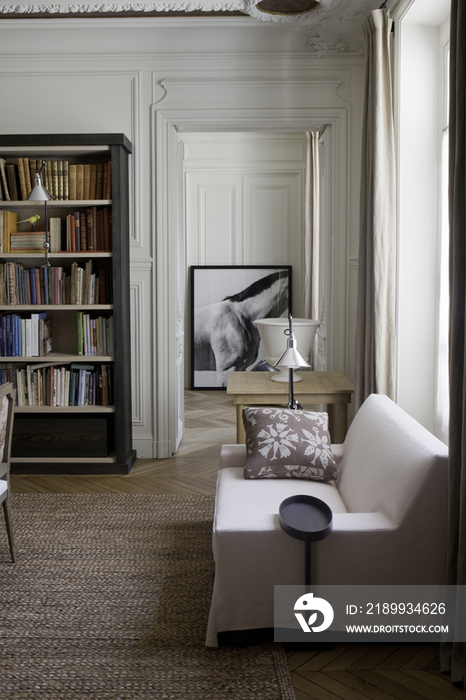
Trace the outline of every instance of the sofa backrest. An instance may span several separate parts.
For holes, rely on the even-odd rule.
[[[371,394],[359,409],[349,429],[344,443],[343,458],[339,465],[340,471],[338,482],[339,490],[349,512],[382,512],[396,525],[400,525],[421,492],[427,490],[430,498],[446,499],[447,477],[447,447],[385,395]],[[446,492],[438,493],[439,488]]]

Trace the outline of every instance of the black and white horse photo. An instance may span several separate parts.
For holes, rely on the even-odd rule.
[[[253,320],[269,317],[279,317],[288,313],[290,302],[290,270],[284,268],[260,277],[239,292],[225,296],[218,301],[193,309],[193,351],[192,355],[193,371],[193,388],[225,387],[227,383],[227,372],[232,371],[244,371],[253,366],[259,357],[260,336]],[[255,274],[263,274],[263,270],[254,269]],[[229,274],[226,267],[225,275]],[[228,268],[232,271],[236,268]]]

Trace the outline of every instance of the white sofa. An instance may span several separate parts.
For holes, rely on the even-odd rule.
[[[312,567],[311,580],[313,584],[438,584],[443,582],[445,561],[447,512],[447,447],[384,395],[373,394],[366,400],[354,418],[343,445],[331,446],[339,463],[340,473],[336,484],[296,479],[243,479],[243,466],[246,452],[244,445],[226,445],[222,447],[216,494],[216,505],[213,528],[213,551],[215,563],[215,575],[206,642],[207,646],[218,646],[217,633],[244,630],[256,630],[273,627],[273,585],[298,585],[304,582],[304,543],[287,535],[280,527],[278,513],[281,500],[295,494],[309,494],[324,500],[333,510],[333,532],[326,539],[312,544]]]

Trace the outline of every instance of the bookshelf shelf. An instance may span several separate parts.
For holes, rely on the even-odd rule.
[[[71,414],[80,413],[84,414],[89,413],[115,413],[115,406],[78,406],[70,407],[52,406],[54,407],[46,406],[24,406],[18,407],[15,408],[15,413],[67,413]]]
[[[72,355],[53,353],[51,353],[45,356],[4,356],[0,358],[0,363],[17,363],[40,364],[49,362],[66,364],[71,363],[109,363],[114,362],[114,356],[92,355]]]
[[[49,253],[50,260],[64,260],[68,263],[72,260],[83,260],[107,258],[112,258],[112,253],[105,251],[89,251],[85,252],[77,251],[61,251],[59,252]],[[33,260],[41,264],[45,264],[45,254],[41,253],[0,253],[1,260],[10,261],[19,261],[24,262],[28,260]]]
[[[17,406],[12,451],[12,472],[35,474],[124,474],[130,471],[136,456],[132,443],[129,270],[129,236],[128,167],[132,146],[123,134],[78,134],[38,135],[0,136],[0,155],[13,182],[16,168],[16,187],[11,183],[11,191],[24,198],[0,201],[0,217],[8,219],[6,253],[0,247],[1,282],[10,296],[3,296],[2,301],[28,301],[24,303],[0,303],[0,314],[21,339],[8,347],[0,330],[0,353],[9,350],[10,355],[0,357],[0,381],[20,382],[21,404]],[[57,251],[49,254],[53,278],[44,273],[45,254],[16,233],[29,233],[27,224],[9,226],[10,222],[27,218],[36,213],[42,216],[35,228],[43,231],[43,204],[25,200],[24,182],[19,179],[45,159],[46,186],[56,198],[48,202],[48,216],[58,226]],[[50,319],[53,352],[37,356],[32,345],[32,354],[11,356],[11,352],[24,351],[27,325],[34,315],[45,313]],[[91,180],[88,191],[98,196],[83,198],[77,182],[77,198],[70,199],[72,172],[78,181],[82,173]],[[73,301],[82,299],[113,303],[77,303],[33,304],[35,300]],[[81,268],[85,279],[83,291],[71,274]],[[91,347],[105,351],[105,355],[78,354],[78,348],[91,351]],[[83,215],[89,238],[80,239],[78,225],[83,233]],[[14,241],[17,248],[33,248],[28,252],[9,252]],[[92,250],[63,250],[59,248],[86,247]],[[39,340],[39,352],[47,345]],[[60,180],[53,179],[58,171]]]
[[[96,206],[100,207],[112,205],[112,200],[99,199],[95,200],[50,200],[47,207],[53,209],[58,208],[86,208]],[[1,205],[18,209],[29,209],[31,208],[38,209],[42,208],[41,204],[36,201],[20,200],[10,201],[3,201]],[[1,149],[0,151],[0,155],[2,155]]]
[[[81,305],[69,304],[29,305],[23,304],[25,305],[0,305],[0,312],[19,313],[28,311],[28,312],[55,311],[92,311],[97,312],[111,310],[115,307],[111,304],[101,305]],[[0,253],[0,260],[2,257]]]

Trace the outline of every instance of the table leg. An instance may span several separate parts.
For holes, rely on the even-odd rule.
[[[236,438],[237,444],[245,444],[245,434],[242,416],[244,405],[240,404],[236,404]]]
[[[305,584],[306,588],[310,587],[311,583],[311,541],[305,540]]]
[[[326,410],[328,414],[328,427],[330,435],[331,441],[333,444],[337,443],[337,439],[335,431],[335,404],[326,404]]]
[[[338,426],[337,430],[339,437],[339,442],[343,443],[346,437],[347,430],[348,416],[348,406],[346,403],[337,405],[338,413]]]
[[[332,442],[336,444],[340,444],[343,443],[346,436],[347,428],[347,404],[332,404],[327,406],[327,410],[329,418],[329,430]]]

